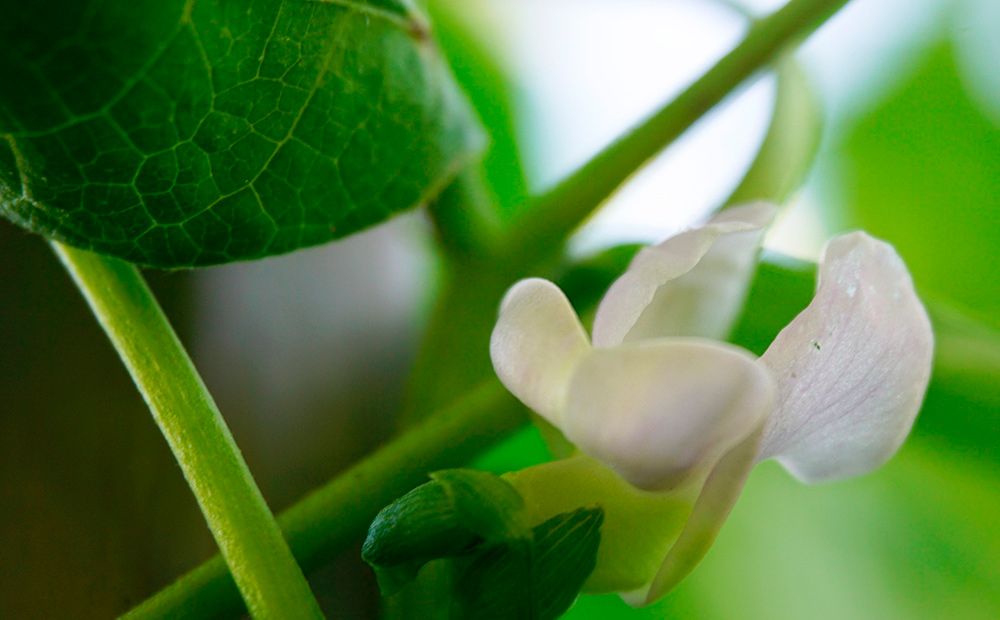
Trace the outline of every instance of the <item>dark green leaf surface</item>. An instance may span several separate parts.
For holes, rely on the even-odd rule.
[[[477,149],[481,139],[473,119],[430,40],[424,21],[405,0],[243,1],[199,0],[18,3],[2,0],[0,19],[0,213],[30,230],[78,246],[158,267],[196,266],[273,255],[347,235],[430,198]]]

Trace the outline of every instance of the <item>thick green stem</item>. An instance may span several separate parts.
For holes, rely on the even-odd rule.
[[[754,24],[743,41],[711,69],[676,98],[609,146],[584,165],[539,198],[512,227],[503,246],[511,260],[521,264],[531,264],[549,256],[561,247],[566,236],[579,225],[606,199],[645,163],[671,143],[741,83],[760,69],[791,43],[809,34],[849,0],[791,0],[782,9]]]
[[[222,417],[184,349],[138,270],[126,262],[53,243],[54,249],[75,281],[127,368],[169,444],[217,542],[230,571],[252,615],[257,618],[317,618],[323,616],[313,596]]]
[[[425,480],[427,472],[463,464],[484,449],[490,446],[527,421],[526,411],[493,379],[366,458],[280,515],[279,522],[292,549],[302,568],[308,571],[361,536],[380,509]],[[235,586],[221,558],[216,557],[181,578],[169,587],[126,614],[129,619],[192,617],[222,617],[239,614],[242,609]]]

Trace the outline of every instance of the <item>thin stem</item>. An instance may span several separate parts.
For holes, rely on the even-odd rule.
[[[364,459],[281,514],[278,520],[293,551],[303,569],[307,572],[360,537],[380,509],[425,480],[427,472],[464,464],[482,450],[492,445],[528,420],[526,412],[495,380],[490,380],[456,402]],[[242,610],[235,586],[221,558],[216,557],[182,577],[176,582],[125,615],[129,619],[192,617],[217,617],[237,614]]]
[[[519,264],[530,264],[546,258],[555,250],[560,249],[566,236],[589,216],[592,212],[646,162],[670,144],[736,87],[770,61],[790,43],[807,35],[849,0],[791,0],[780,10],[754,24],[742,42],[699,79],[676,98],[609,146],[580,168],[536,200],[519,220],[513,225],[503,245],[508,256]]]
[[[286,543],[218,409],[184,349],[138,270],[126,262],[53,243],[54,249],[85,298],[127,368],[169,444],[199,504],[223,557],[237,584],[251,614],[257,618],[322,618],[320,609]]]

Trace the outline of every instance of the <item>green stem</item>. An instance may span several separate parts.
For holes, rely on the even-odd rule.
[[[438,244],[444,251],[447,258],[458,260],[492,254],[500,229],[499,219],[493,210],[496,199],[485,181],[480,163],[465,168],[429,205],[427,211],[435,227]]]
[[[537,199],[519,220],[512,226],[504,245],[511,260],[523,265],[543,260],[562,247],[564,238],[580,224],[608,197],[651,158],[670,144],[736,87],[770,61],[793,41],[808,35],[849,0],[791,0],[780,10],[754,24],[742,42],[685,91],[646,120],[621,137],[568,177]]]
[[[126,262],[53,243],[54,249],[86,299],[127,368],[169,444],[199,504],[212,533],[252,615],[257,618],[321,618],[322,613],[288,547],[218,409],[139,271]]]
[[[281,514],[278,520],[295,555],[304,571],[311,570],[360,537],[379,511],[401,495],[426,480],[426,472],[461,465],[526,422],[527,413],[495,380],[491,380],[358,463]],[[129,619],[192,617],[218,617],[238,614],[242,610],[235,586],[221,558],[216,556],[125,615]]]

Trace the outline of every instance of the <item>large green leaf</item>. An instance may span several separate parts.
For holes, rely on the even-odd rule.
[[[145,264],[166,267],[194,266],[273,255],[347,235],[424,201],[440,190],[481,144],[478,127],[429,38],[425,23],[408,0],[192,0],[19,3],[2,0],[0,15],[0,213],[31,230],[62,241]]]

